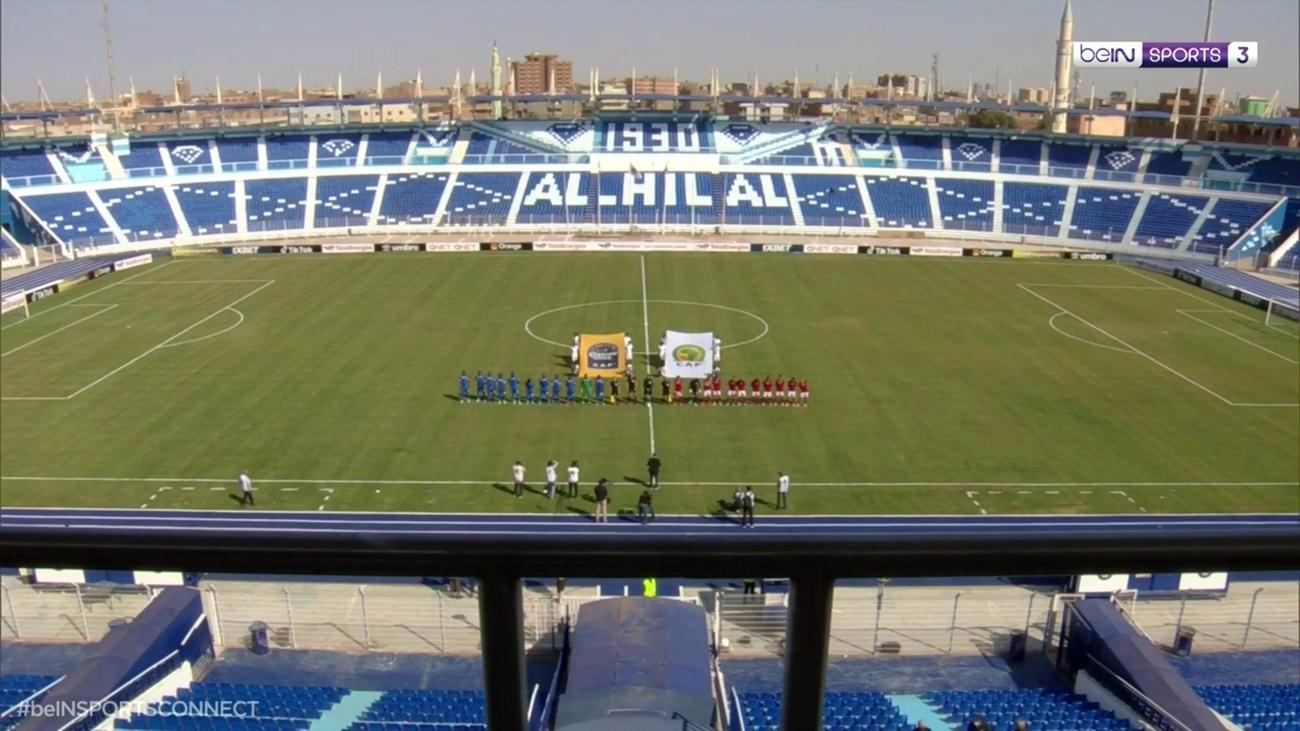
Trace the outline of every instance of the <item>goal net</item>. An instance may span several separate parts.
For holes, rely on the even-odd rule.
[[[0,300],[0,316],[6,324],[10,322],[25,319],[29,313],[27,299],[25,294],[21,293],[7,296]]]
[[[1300,309],[1295,304],[1273,300],[1269,300],[1265,322],[1267,327],[1295,334],[1300,333]]]

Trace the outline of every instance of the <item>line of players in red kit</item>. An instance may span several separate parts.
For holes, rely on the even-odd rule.
[[[666,403],[719,404],[730,405],[753,404],[770,404],[786,406],[807,406],[809,402],[809,388],[807,379],[785,378],[779,375],[774,381],[770,376],[763,379],[754,378],[747,384],[744,378],[728,379],[725,386],[719,376],[715,375],[711,378],[683,380],[679,377],[673,379],[661,378],[661,398]]]

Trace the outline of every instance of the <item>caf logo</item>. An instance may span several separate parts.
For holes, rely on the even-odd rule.
[[[587,359],[588,367],[595,369],[607,369],[614,370],[618,368],[621,350],[617,345],[610,343],[599,343],[591,346],[587,352]]]
[[[705,351],[702,347],[692,344],[685,344],[679,346],[673,350],[672,356],[674,361],[681,363],[698,364],[704,362],[706,357]]]

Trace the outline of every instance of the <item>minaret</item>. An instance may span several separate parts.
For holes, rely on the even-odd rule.
[[[502,94],[502,69],[500,61],[500,57],[497,45],[494,40],[491,59],[491,70],[492,96],[496,97],[492,103],[492,119],[497,120],[502,119],[502,104],[499,98]]]
[[[1070,106],[1070,82],[1073,22],[1072,15],[1072,0],[1066,0],[1064,11],[1062,16],[1057,48],[1055,75],[1055,90],[1053,100],[1052,133],[1062,134],[1067,131],[1067,118],[1066,111]]]

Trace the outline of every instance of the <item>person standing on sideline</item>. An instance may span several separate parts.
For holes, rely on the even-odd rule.
[[[525,379],[524,387],[526,403],[530,405],[535,404],[534,384],[532,379],[529,377]]]
[[[657,453],[652,453],[647,462],[647,466],[649,477],[649,487],[658,489],[659,483],[659,475],[661,467],[661,460],[657,457]]]
[[[516,461],[512,468],[512,475],[514,486],[514,493],[517,498],[522,498],[524,489],[525,469],[521,461]]]
[[[610,400],[610,404],[616,404],[618,403],[620,387],[620,380],[615,376],[610,378],[610,387],[611,391]]]
[[[783,472],[779,472],[777,484],[777,498],[776,505],[777,509],[788,509],[788,497],[790,486],[790,477]]]
[[[551,388],[550,399],[551,403],[557,404],[561,403],[561,381],[557,373],[551,381]]]
[[[580,380],[581,388],[581,397],[583,403],[589,403],[592,399],[592,385],[591,381],[588,377],[584,376]]]
[[[549,383],[547,378],[544,373],[539,376],[538,384],[539,390],[539,403],[545,404],[547,402]]]
[[[511,396],[511,402],[517,405],[520,401],[520,383],[516,374],[513,371],[509,379],[509,384]]]
[[[567,469],[568,485],[568,497],[573,498],[577,498],[579,489],[580,472],[578,463],[575,459]]]
[[[572,374],[566,380],[565,386],[566,388],[567,403],[572,406],[575,402],[576,383]]]
[[[463,370],[459,378],[459,403],[466,403],[469,399],[469,379],[466,372]]]
[[[499,373],[497,379],[497,391],[499,403],[506,404],[506,394],[507,382],[503,373]]]
[[[644,377],[643,386],[643,392],[645,403],[649,404],[652,402],[653,392],[653,378],[648,374]]]
[[[554,460],[549,460],[545,468],[545,474],[547,486],[548,499],[554,500],[556,496],[557,480],[558,479],[557,472],[558,463]]]
[[[475,381],[476,397],[477,401],[482,402],[485,400],[485,379],[481,371],[476,374]]]
[[[756,502],[756,496],[751,486],[747,486],[742,496],[741,505],[742,510],[741,521],[742,527],[754,528],[754,514]]]
[[[240,505],[248,504],[255,507],[254,493],[254,489],[252,485],[251,480],[244,470],[242,471],[238,478],[239,487],[241,491]]]
[[[605,383],[603,377],[597,376],[595,380],[595,398],[597,405],[604,405],[605,399]]]
[[[672,404],[671,391],[671,385],[669,379],[666,377],[661,376],[661,402],[665,404]]]
[[[653,497],[651,491],[647,489],[642,492],[638,500],[638,515],[643,526],[654,519]]]
[[[609,492],[608,482],[605,478],[601,478],[595,487],[594,492],[596,505],[595,520],[599,523],[607,523]]]
[[[637,400],[636,390],[637,384],[635,375],[629,367],[626,375],[627,389],[627,398],[629,402],[635,404]]]

